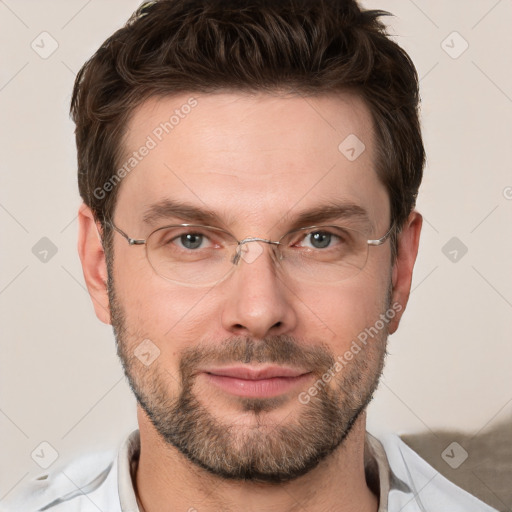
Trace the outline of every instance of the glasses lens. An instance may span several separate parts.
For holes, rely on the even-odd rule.
[[[158,229],[147,238],[147,255],[150,263],[157,274],[169,280],[191,285],[202,285],[214,283],[225,276],[233,267],[229,260],[229,256],[237,242],[229,233],[216,228],[188,225],[190,226],[171,226]]]
[[[336,226],[323,226],[319,227],[300,229],[290,233],[282,238],[280,248],[282,255],[281,265],[286,268],[288,274],[299,279],[325,283],[336,282],[355,276],[364,268],[368,257],[368,234],[357,230]]]
[[[202,286],[216,283],[226,277],[235,267],[232,258],[236,251],[238,244],[237,240],[227,232],[221,229],[196,225],[168,226],[154,231],[147,239],[146,245],[148,260],[156,273],[169,280],[191,286]],[[277,263],[290,278],[319,283],[337,282],[357,275],[365,266],[368,256],[368,233],[338,226],[323,226],[304,228],[291,232],[283,237],[278,246],[273,246],[280,254]]]

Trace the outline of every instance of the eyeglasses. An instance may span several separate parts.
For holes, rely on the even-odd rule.
[[[147,259],[156,273],[167,280],[186,286],[208,286],[213,285],[225,279],[242,259],[247,263],[251,263],[263,253],[263,247],[259,244],[249,250],[248,242],[258,242],[271,245],[274,264],[293,279],[319,283],[330,283],[342,281],[355,276],[366,266],[370,246],[380,246],[389,238],[395,225],[380,239],[368,239],[368,234],[358,230],[336,225],[327,225],[303,227],[289,232],[276,241],[255,237],[250,237],[240,240],[224,229],[209,226],[190,224],[169,225],[154,230],[145,240],[132,238],[112,223],[108,222],[112,228],[125,238],[130,245],[145,245]]]

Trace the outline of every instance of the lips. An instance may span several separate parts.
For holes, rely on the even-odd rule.
[[[257,398],[268,398],[282,395],[293,390],[306,381],[311,373],[301,369],[296,369],[287,367],[273,366],[258,368],[246,366],[238,366],[236,367],[212,368],[203,371],[203,375],[205,376],[209,383],[229,394],[239,396]]]
[[[246,366],[240,366],[238,367],[232,367],[204,370],[208,373],[221,376],[250,380],[260,380],[278,377],[297,377],[309,372],[302,370],[284,367],[274,366],[263,368],[253,368]]]

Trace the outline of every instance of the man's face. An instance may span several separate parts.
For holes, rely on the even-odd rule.
[[[118,234],[114,234],[114,261],[110,264],[109,291],[111,317],[123,365],[141,407],[161,437],[208,471],[226,477],[286,482],[308,471],[340,444],[370,399],[381,373],[388,331],[386,324],[349,356],[345,356],[361,333],[373,326],[390,307],[391,259],[390,243],[370,248],[366,266],[359,274],[338,283],[299,279],[275,262],[272,245],[261,244],[255,258],[242,259],[227,278],[212,286],[187,286],[163,279],[148,263],[144,246],[131,246]],[[124,144],[126,160],[143,145],[150,147],[120,184],[113,222],[132,237],[144,239],[156,228],[170,224],[199,223],[227,229],[239,240],[252,237],[276,240],[295,226],[302,212],[320,210],[327,205],[356,205],[365,211],[367,219],[338,216],[310,224],[357,226],[368,231],[370,239],[381,238],[390,228],[389,198],[375,171],[375,144],[370,114],[362,101],[351,95],[313,98],[258,96],[227,94],[196,95],[194,108],[181,108],[190,101],[190,95],[149,100],[134,112]],[[146,223],[142,219],[152,205],[166,200],[215,213],[210,222],[186,216],[184,211]],[[245,370],[271,369],[279,376],[260,380],[262,376],[235,374]],[[167,134],[161,124],[169,120],[177,108],[180,115]],[[331,378],[322,380],[322,375],[330,371]]]

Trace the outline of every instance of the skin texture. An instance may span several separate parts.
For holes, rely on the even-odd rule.
[[[367,264],[359,274],[343,282],[321,284],[299,281],[279,270],[272,258],[272,249],[268,244],[252,263],[242,261],[225,280],[211,287],[189,287],[163,280],[148,263],[143,246],[131,246],[117,233],[114,239],[114,255],[109,270],[91,211],[83,204],[79,212],[79,252],[86,282],[99,320],[114,325],[119,355],[139,403],[138,418],[141,436],[141,454],[135,483],[146,512],[171,510],[288,511],[304,509],[312,511],[375,511],[379,501],[366,485],[364,470],[365,409],[382,371],[387,335],[395,332],[407,303],[422,223],[421,214],[412,212],[399,237],[398,258],[392,266],[390,244],[370,248]],[[158,226],[189,221],[181,218],[161,219],[150,227],[141,221],[146,208],[163,199],[173,199],[214,212],[220,218],[214,222],[240,239],[251,236],[276,240],[290,229],[300,212],[336,201],[351,202],[366,209],[372,238],[381,238],[391,226],[388,195],[374,170],[374,138],[370,113],[360,98],[347,94],[311,98],[221,93],[208,95],[184,95],[147,100],[131,117],[124,143],[127,158],[144,143],[156,128],[193,96],[198,104],[154,147],[120,183],[114,223],[133,238],[145,238]],[[214,386],[202,371],[209,365],[236,361],[256,369],[271,362],[312,372],[300,385],[274,399],[241,399]],[[343,355],[361,332],[374,324],[394,303],[401,307],[371,341],[343,367],[307,405],[300,402],[297,397],[317,381],[336,358]],[[352,133],[365,143],[365,152],[351,162],[337,148]],[[134,356],[138,345],[147,338],[159,349],[159,356],[147,367]]]

